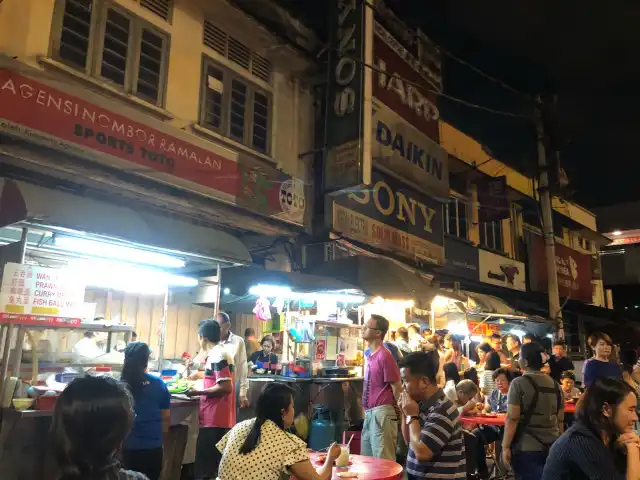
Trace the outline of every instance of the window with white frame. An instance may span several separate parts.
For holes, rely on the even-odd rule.
[[[247,146],[259,152],[268,154],[270,149],[271,112],[272,98],[271,93],[257,86],[242,76],[212,60],[205,58],[203,69],[201,112],[200,122],[202,126]]]
[[[464,239],[468,239],[467,203],[463,200],[452,196],[444,206],[445,214],[445,227],[446,233]]]
[[[54,23],[52,47],[54,58],[77,70],[121,88],[126,92],[158,106],[163,105],[167,74],[169,39],[167,34],[113,2],[104,0],[58,0]]]
[[[480,233],[480,245],[496,251],[504,251],[502,229],[502,221],[494,221],[492,222],[480,222],[479,227]]]

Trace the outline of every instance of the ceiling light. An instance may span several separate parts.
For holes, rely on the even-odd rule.
[[[74,237],[60,236],[55,236],[55,246],[63,250],[94,257],[132,263],[169,268],[181,268],[185,266],[185,262],[177,258],[164,254],[130,247],[121,245]]]
[[[267,285],[259,284],[253,286],[249,288],[249,294],[262,297],[268,297],[289,296],[291,293],[291,288],[287,286],[271,285]]]
[[[198,279],[172,274],[159,270],[120,262],[101,260],[71,260],[68,268],[89,287],[117,290],[132,293],[157,295],[166,293],[168,287],[194,287],[198,285]]]
[[[620,230],[616,230],[612,232],[612,235],[617,236],[623,235],[622,234],[622,232]]]

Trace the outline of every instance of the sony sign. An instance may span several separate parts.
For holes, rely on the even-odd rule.
[[[370,137],[372,72],[364,66],[372,61],[373,14],[366,1],[360,0],[330,0],[330,44],[328,78],[328,90],[326,110],[327,120],[324,142],[326,146],[324,185],[325,191],[330,192],[369,183],[371,166],[369,141]]]
[[[442,211],[442,205],[436,200],[374,168],[372,175],[372,185],[368,188],[347,191],[331,197],[331,201],[333,205],[331,226],[333,231],[341,233],[354,240],[418,260],[440,264],[444,263],[444,240]]]

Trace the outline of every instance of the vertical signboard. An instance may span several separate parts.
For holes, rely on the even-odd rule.
[[[480,222],[492,222],[510,218],[510,205],[508,196],[506,176],[492,177],[482,176],[477,182],[478,201],[481,205],[479,215]]]
[[[368,0],[329,0],[330,6],[329,22],[330,42],[327,102],[326,109],[324,180],[324,192],[331,192],[364,184],[369,184],[371,180],[371,154],[370,149],[372,114],[372,70],[366,66],[372,64],[373,48],[373,11]]]

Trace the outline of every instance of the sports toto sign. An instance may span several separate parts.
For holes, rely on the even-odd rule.
[[[304,193],[293,179],[270,165],[247,154],[240,154],[211,142],[205,142],[194,136],[176,130],[174,135],[165,133],[166,125],[149,117],[149,124],[136,122],[126,116],[104,108],[7,69],[0,69],[0,132],[67,153],[82,156],[90,155],[95,160],[113,167],[126,168],[137,165],[136,173],[198,192],[224,202],[234,204],[264,215],[278,218],[291,223],[302,224],[305,206]]]

